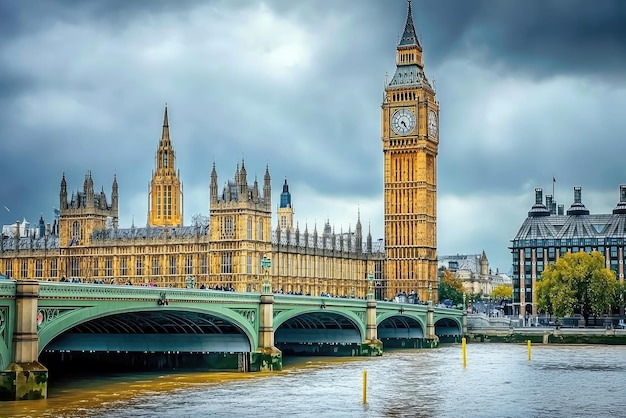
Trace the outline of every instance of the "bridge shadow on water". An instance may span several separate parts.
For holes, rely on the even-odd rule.
[[[52,384],[58,379],[64,379],[68,376],[80,376],[120,374],[133,374],[141,372],[151,372],[162,371],[166,372],[181,371],[201,371],[205,372],[236,371],[240,370],[242,359],[246,353],[179,353],[109,352],[90,352],[45,352],[40,355],[40,361],[49,371],[49,378]]]

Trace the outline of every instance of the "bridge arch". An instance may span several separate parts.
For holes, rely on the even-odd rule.
[[[406,311],[400,314],[395,312],[387,312],[377,317],[377,331],[378,339],[382,341],[385,348],[421,348],[426,335],[426,325],[423,321],[423,319],[419,312],[414,312]]]
[[[458,342],[459,338],[461,338],[463,334],[462,329],[462,324],[457,318],[445,317],[434,318],[434,328],[435,333],[439,338],[441,342]]]
[[[361,344],[364,340],[366,324],[363,317],[350,310],[338,309],[328,306],[321,308],[313,308],[305,306],[291,309],[277,313],[274,320],[275,343],[302,343]]]
[[[144,306],[135,305],[131,308],[126,305],[107,306],[99,305],[79,308],[65,312],[48,322],[44,322],[39,332],[39,354],[52,343],[61,343],[70,346],[76,346],[86,339],[88,334],[107,336],[90,340],[92,344],[103,347],[110,343],[117,344],[125,344],[129,347],[145,347],[155,343],[156,335],[163,335],[165,330],[180,331],[168,333],[180,337],[179,343],[195,348],[201,347],[200,340],[211,346],[233,352],[254,351],[258,344],[258,334],[254,326],[257,314],[253,314],[247,318],[231,309],[221,307],[219,310],[203,309],[196,306],[156,307],[151,303]],[[211,328],[218,336],[220,331],[228,330],[231,338],[223,338],[220,342],[214,337],[209,337]],[[73,334],[71,337],[62,337],[66,333],[73,330],[86,336],[82,337]],[[125,336],[123,341],[112,336],[116,330]],[[172,347],[171,341],[169,345],[161,343],[162,348]],[[240,336],[233,338],[235,329]],[[196,335],[195,339],[188,335]],[[197,349],[189,351],[203,351]],[[138,334],[135,332],[144,330]]]

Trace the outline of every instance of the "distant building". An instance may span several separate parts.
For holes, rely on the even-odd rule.
[[[513,276],[513,301],[515,314],[537,314],[537,304],[536,285],[546,265],[555,262],[566,253],[599,251],[604,255],[606,267],[614,271],[622,284],[624,279],[624,248],[626,244],[626,185],[620,185],[620,199],[611,214],[591,214],[582,202],[582,187],[574,187],[574,201],[564,215],[563,205],[557,205],[552,195],[546,195],[544,205],[543,198],[543,190],[539,188],[535,189],[535,202],[512,242]]]
[[[9,225],[2,225],[2,235],[7,238],[14,238],[19,236],[21,238],[25,238],[29,237],[40,238],[44,237],[46,231],[46,227],[43,220],[43,216],[42,216],[37,227],[31,227],[29,222],[24,218],[23,221],[17,221],[13,224]]]
[[[489,267],[489,262],[484,250],[481,254],[462,254],[444,256],[440,256],[438,263],[440,269],[444,268],[448,270],[462,281],[465,291],[469,294],[480,294],[484,297],[488,297],[492,293],[493,289],[499,285],[504,285],[511,286],[512,282],[510,277],[504,273],[500,273],[496,268],[495,274]]]

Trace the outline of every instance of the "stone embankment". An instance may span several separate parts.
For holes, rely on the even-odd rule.
[[[600,328],[577,328],[537,327],[518,327],[518,321],[513,321],[507,318],[489,318],[483,315],[468,315],[468,328],[466,336],[469,342],[506,342],[521,343],[529,340],[533,343],[554,344],[599,344],[626,345],[626,329]]]

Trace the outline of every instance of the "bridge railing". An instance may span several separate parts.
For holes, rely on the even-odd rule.
[[[317,305],[320,307],[334,306],[349,307],[362,308],[366,306],[366,301],[363,299],[320,296],[286,295],[288,294],[274,294],[275,299],[275,303],[286,304],[292,303],[300,305]]]
[[[13,280],[6,280],[2,279],[1,281],[0,279],[0,297],[14,297],[16,290],[16,282]]]
[[[174,288],[151,287],[122,285],[113,285],[49,282],[40,282],[39,295],[42,299],[127,299],[135,300],[160,298],[163,293],[168,300],[191,300],[249,302],[259,303],[259,294],[227,291]]]

